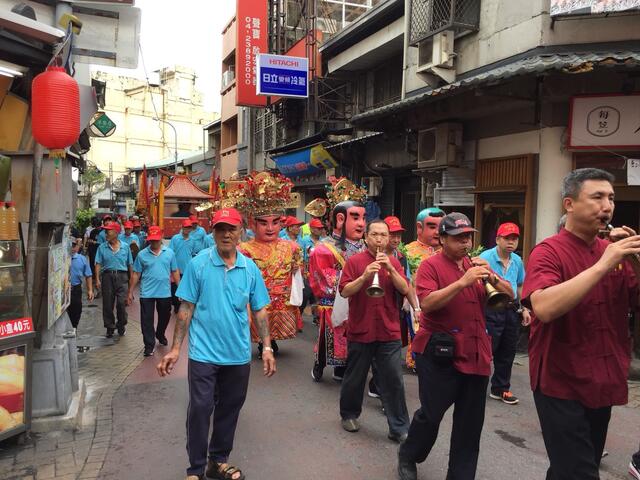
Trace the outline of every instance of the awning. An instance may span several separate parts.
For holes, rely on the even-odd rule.
[[[553,70],[570,74],[589,72],[597,67],[640,67],[640,51],[636,50],[618,51],[605,50],[588,52],[574,53],[568,52],[531,55],[505,64],[501,62],[493,68],[475,74],[471,72],[467,75],[460,76],[460,80],[444,86],[426,91],[393,103],[351,117],[350,123],[357,124],[407,110],[464,87],[474,87],[485,84],[492,84],[518,76],[530,74],[541,74]]]
[[[323,170],[336,167],[337,163],[322,144],[317,144],[311,147],[272,157],[276,164],[277,168],[281,174],[287,177],[297,177],[310,175],[318,173]]]

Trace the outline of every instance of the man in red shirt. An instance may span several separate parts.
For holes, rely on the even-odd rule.
[[[569,479],[592,480],[599,479],[599,466],[605,442],[612,406],[627,404],[627,379],[630,356],[628,313],[636,305],[638,292],[636,276],[640,273],[636,261],[633,270],[624,257],[640,253],[640,237],[629,227],[615,229],[609,234],[611,242],[597,237],[600,230],[606,229],[613,216],[614,204],[613,176],[601,169],[577,169],[565,177],[562,188],[563,206],[567,213],[566,224],[557,235],[548,238],[535,247],[530,256],[522,295],[525,303],[531,306],[535,315],[531,328],[529,347],[531,385],[550,464],[546,479]]]
[[[472,233],[476,231],[465,214],[453,212],[443,217],[438,229],[442,250],[422,262],[416,275],[416,291],[422,312],[419,329],[412,344],[416,359],[421,407],[415,412],[407,439],[399,448],[398,476],[400,480],[417,480],[416,464],[425,461],[436,441],[441,420],[451,405],[455,405],[447,479],[456,480],[467,480],[475,478],[481,432],[483,427],[488,379],[491,372],[491,341],[486,331],[484,308],[486,295],[483,280],[491,283],[496,289],[513,297],[511,285],[491,270],[487,261],[478,257],[469,260],[468,254],[472,246]]]
[[[401,344],[400,321],[398,313],[397,295],[405,296],[409,290],[407,279],[398,260],[384,253],[389,241],[389,228],[383,220],[375,220],[367,225],[365,236],[367,250],[354,255],[348,259],[342,272],[339,287],[340,295],[349,299],[349,309],[346,332],[348,343],[347,367],[342,382],[340,398],[340,411],[343,428],[351,433],[359,430],[358,418],[361,414],[363,395],[368,373],[373,361],[376,365],[376,381],[386,414],[389,428],[388,438],[401,443],[406,437],[409,424],[401,367]],[[369,297],[366,292],[376,273],[384,293],[381,297]]]

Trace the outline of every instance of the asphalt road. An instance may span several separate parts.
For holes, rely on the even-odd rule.
[[[248,397],[240,417],[231,463],[240,466],[249,480],[321,480],[395,479],[397,445],[386,439],[387,426],[378,400],[365,397],[360,432],[353,434],[341,430],[338,409],[339,384],[330,379],[330,371],[326,369],[324,382],[314,383],[310,377],[316,329],[306,317],[305,331],[297,339],[281,342],[276,375],[270,379],[262,377],[261,364],[254,357]],[[185,420],[188,399],[186,377],[186,347],[178,367],[168,379],[162,379],[155,373],[155,366],[166,347],[159,347],[155,356],[144,360],[114,397],[113,438],[100,478],[108,480],[142,478],[164,480],[184,478],[187,461],[185,446]],[[518,406],[509,406],[488,398],[477,479],[544,479],[548,463],[528,382],[526,358],[519,358],[514,368],[513,391],[522,399]],[[620,407],[614,409],[607,445],[609,455],[603,460],[601,475],[602,480],[630,478],[626,470],[630,456],[636,449],[640,440],[640,412],[634,408]],[[452,414],[449,410],[442,424],[440,437],[427,461],[418,467],[419,479],[445,479]],[[404,378],[410,414],[418,407],[417,377],[407,372]]]

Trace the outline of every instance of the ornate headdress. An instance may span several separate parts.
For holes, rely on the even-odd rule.
[[[237,193],[242,195],[241,202],[236,203],[237,207],[243,211],[246,215],[257,217],[272,214],[283,215],[286,208],[289,208],[296,203],[296,195],[292,192],[293,184],[291,180],[284,176],[276,173],[264,172],[254,172],[245,178],[244,188]]]
[[[351,201],[363,203],[366,201],[366,189],[357,186],[345,177],[338,178],[332,177],[330,178],[331,186],[327,188],[327,199],[330,209],[333,210],[337,204],[346,201]]]

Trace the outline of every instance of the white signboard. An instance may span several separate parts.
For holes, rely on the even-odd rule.
[[[640,186],[640,159],[627,159],[627,184],[630,185]]]
[[[283,97],[308,98],[308,59],[304,57],[298,57],[267,54],[259,54],[257,57],[257,94]]]
[[[612,149],[630,149],[640,148],[640,94],[628,95],[589,96],[572,97],[569,123],[568,148],[578,150],[590,150],[598,147]]]

